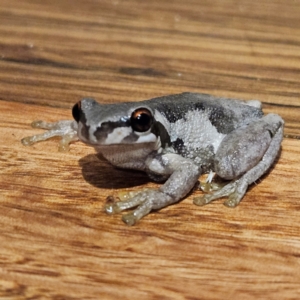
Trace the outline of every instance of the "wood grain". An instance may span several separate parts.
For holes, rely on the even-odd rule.
[[[0,97],[1,103],[0,138],[0,190],[0,299],[261,299],[298,299],[300,291],[300,204],[299,200],[300,164],[300,101],[300,2],[275,0],[147,1],[45,0],[0,0]],[[81,98],[91,96],[104,103],[138,100],[185,91],[205,92],[221,96],[262,100],[266,112],[279,113],[286,121],[285,134],[281,154],[277,163],[261,181],[251,187],[241,204],[235,209],[227,209],[220,200],[202,208],[192,205],[192,195],[175,205],[149,215],[133,227],[126,227],[121,221],[119,215],[109,216],[102,212],[106,197],[121,190],[131,190],[156,186],[142,173],[115,169],[106,162],[95,157],[91,148],[80,143],[72,145],[68,153],[57,153],[57,141],[53,140],[30,147],[23,147],[19,141],[22,137],[36,133],[29,125],[32,120],[41,119],[52,121],[71,118],[70,107]]]

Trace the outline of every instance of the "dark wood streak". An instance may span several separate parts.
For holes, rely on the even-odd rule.
[[[7,58],[3,58],[2,61],[11,62],[21,64],[27,64],[34,65],[49,66],[58,68],[73,69],[79,69],[76,66],[69,64],[60,63],[56,61],[39,58],[25,58],[21,59]]]
[[[151,68],[120,68],[120,73],[121,73],[129,75],[141,75],[153,77],[157,77],[166,76],[166,74],[164,74],[158,71]]]
[[[291,109],[294,108],[298,109],[300,108],[300,104],[298,105],[281,104],[279,103],[265,102],[261,102],[265,105],[278,107],[282,107]]]
[[[296,135],[286,134],[283,136],[286,138],[296,139],[300,139],[300,135]]]

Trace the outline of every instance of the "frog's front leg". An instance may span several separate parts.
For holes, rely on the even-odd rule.
[[[221,189],[202,197],[198,197],[193,200],[196,205],[204,205],[216,199],[227,196],[229,198],[223,203],[229,207],[233,207],[237,206],[243,197],[249,185],[253,183],[261,177],[271,166],[279,153],[281,143],[283,136],[283,130],[284,122],[279,115],[270,114],[257,121],[252,123],[245,127],[236,130],[224,138],[215,156],[215,171],[221,177],[232,181]]]
[[[201,173],[201,168],[195,164],[192,160],[184,158],[176,154],[165,154],[153,156],[147,159],[146,164],[150,173],[154,173],[165,176],[170,175],[167,181],[157,190],[145,190],[137,193],[130,199],[113,203],[106,204],[105,209],[108,214],[118,213],[124,210],[137,207],[133,212],[122,216],[122,220],[128,225],[133,225],[141,218],[149,213],[153,210],[157,210],[179,201],[191,191],[198,179]]]
[[[61,121],[50,123],[42,121],[35,121],[30,125],[34,128],[39,128],[47,130],[44,133],[36,135],[23,138],[21,141],[23,145],[27,146],[31,145],[40,141],[44,141],[50,138],[55,137],[61,137],[59,144],[59,151],[67,151],[70,143],[78,140],[77,129],[78,129],[78,125],[76,121],[68,120],[61,120]]]

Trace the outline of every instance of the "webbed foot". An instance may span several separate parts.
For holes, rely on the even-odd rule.
[[[172,199],[170,196],[163,193],[158,190],[144,189],[143,191],[135,192],[123,193],[117,198],[111,197],[107,197],[109,202],[105,205],[105,209],[106,213],[111,214],[116,214],[128,209],[135,208],[136,206],[136,209],[129,213],[122,216],[122,219],[124,223],[130,226],[134,225],[136,222],[149,213],[154,209],[158,209],[172,203]],[[123,201],[115,201],[118,200],[123,199]]]
[[[243,197],[247,189],[248,185],[247,183],[241,180],[236,180],[226,185],[222,188],[211,193],[212,194],[207,194],[203,196],[197,197],[194,198],[193,202],[195,205],[202,206],[207,204],[214,200],[224,197],[229,197],[227,198],[229,199],[225,200],[224,205],[228,207],[233,207],[237,206]]]

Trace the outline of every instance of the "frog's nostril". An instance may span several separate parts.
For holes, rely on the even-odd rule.
[[[77,121],[75,122],[79,122],[81,114],[81,101],[80,101],[74,105],[72,111],[73,118]]]

